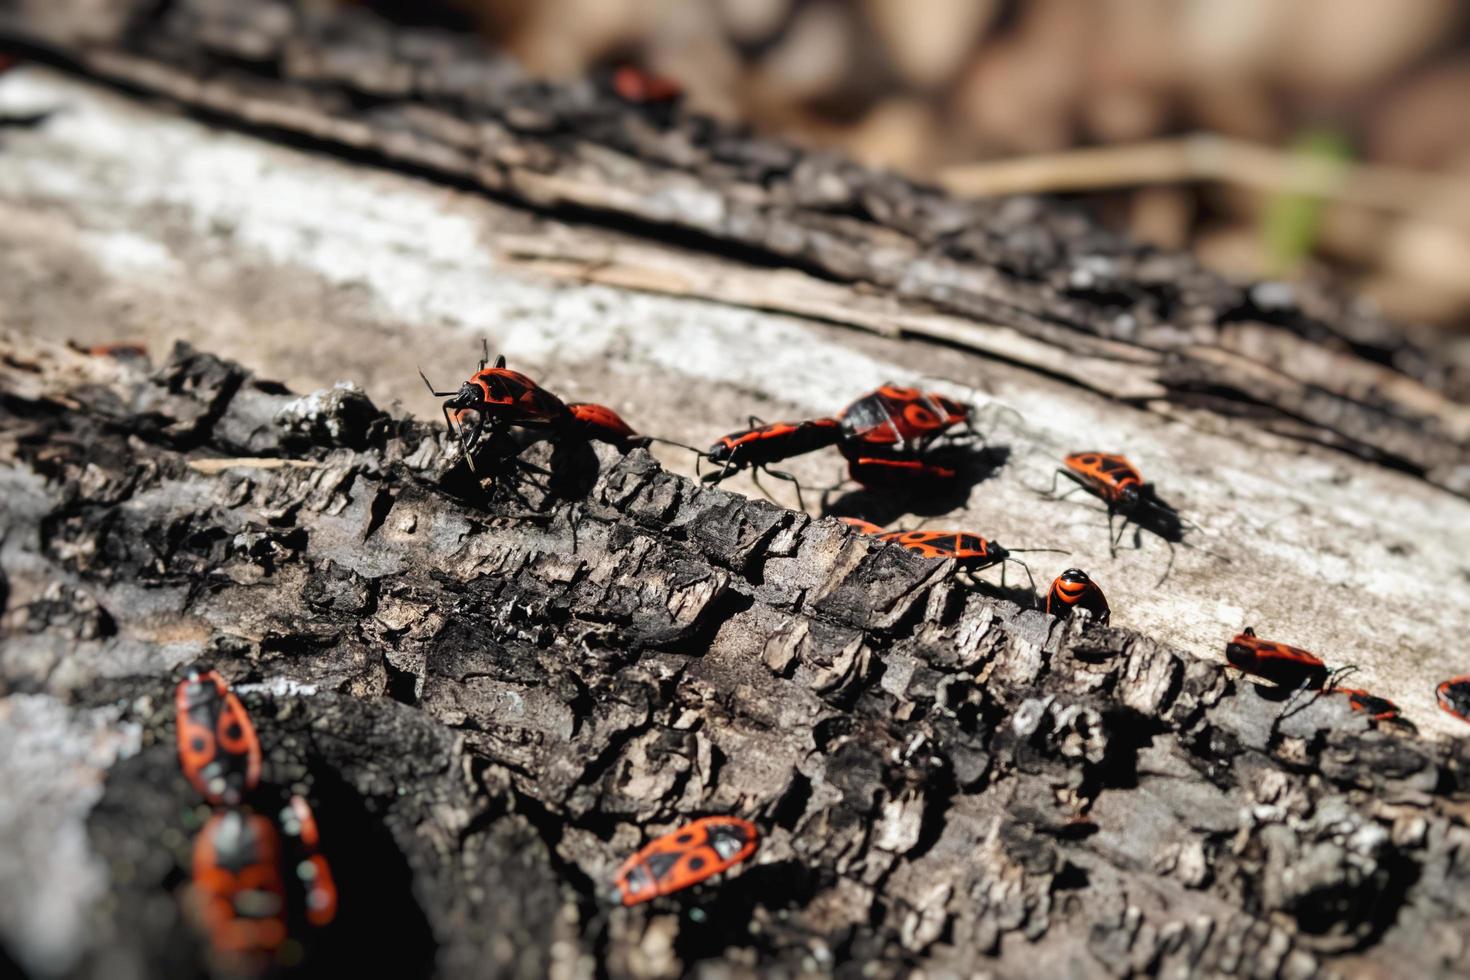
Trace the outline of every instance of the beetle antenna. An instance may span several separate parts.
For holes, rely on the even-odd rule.
[[[705,451],[684,443],[660,437],[643,435],[639,437],[657,443],[687,450],[702,458],[706,455]]]
[[[1358,672],[1359,668],[1354,664],[1347,664],[1332,671],[1324,685],[1324,691],[1330,691],[1336,689],[1340,683],[1342,679],[1354,673]]]
[[[981,384],[974,384],[963,382],[957,379],[940,375],[924,374],[919,376],[918,383],[922,385],[931,382],[938,382],[967,391],[967,401],[973,405],[976,393],[989,391]]]
[[[434,385],[428,380],[421,368],[417,371],[432,395],[436,397],[453,397],[458,392],[446,391],[440,391],[436,390]]]
[[[974,411],[972,419],[967,420],[967,427],[978,435],[982,444],[988,443],[989,439],[1004,417],[1014,418],[1017,429],[1025,423],[1024,417],[1018,410],[997,401],[990,401]],[[993,414],[999,416],[992,423],[988,429],[982,432],[977,425],[982,415],[988,418]]]

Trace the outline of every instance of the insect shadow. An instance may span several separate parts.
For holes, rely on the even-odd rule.
[[[1022,584],[1011,584],[1005,581],[993,582],[977,578],[975,572],[963,572],[958,578],[969,587],[983,595],[1008,601],[1024,608],[1040,608],[1037,591],[1034,587],[1028,587]]]
[[[572,534],[574,552],[580,519],[575,505],[589,497],[603,465],[590,440],[572,436],[562,437],[537,429],[509,428],[487,435],[473,450],[473,459],[466,457],[441,482],[442,489],[465,502],[479,506],[492,505],[499,516],[549,523],[559,514],[565,515]]]
[[[426,977],[434,975],[437,944],[426,916],[414,897],[412,872],[388,828],[380,819],[375,819],[362,797],[328,766],[312,766],[312,783],[316,800],[315,813],[322,832],[321,849],[332,870],[341,900],[338,916],[313,942],[309,964],[313,971],[327,969],[344,976],[359,972],[400,977]]]
[[[1110,537],[1110,550],[1116,551],[1117,546],[1127,536],[1133,550],[1143,550],[1143,532],[1148,532],[1165,542],[1169,551],[1168,561],[1155,586],[1161,586],[1172,573],[1179,546],[1200,551],[1227,563],[1228,558],[1186,541],[1186,532],[1198,529],[1196,525],[1186,519],[1172,506],[1157,495],[1151,485],[1146,487],[1140,492],[1138,505],[1124,513],[1114,508],[1106,509],[1108,530]],[[1095,499],[1072,501],[1090,510],[1097,510]],[[1073,487],[1054,498],[1060,501],[1083,487]],[[1114,531],[1115,520],[1118,516],[1123,518]]]
[[[945,480],[912,479],[886,487],[860,487],[829,500],[830,493],[840,488],[843,481],[823,493],[821,515],[825,517],[859,517],[877,524],[888,524],[905,515],[928,517],[943,515],[965,507],[974,487],[997,475],[1010,458],[1011,449],[1004,445],[971,446],[955,445],[937,447],[924,452],[923,461],[954,470],[955,477]]]
[[[754,866],[737,877],[699,888],[683,900],[684,908],[675,945],[678,954],[685,964],[716,957],[727,947],[751,942],[750,924],[758,906],[774,911],[799,908],[809,903],[824,884],[824,875],[810,866],[791,860]]]

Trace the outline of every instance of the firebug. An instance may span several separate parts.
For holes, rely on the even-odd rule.
[[[726,870],[750,857],[757,848],[759,836],[756,826],[745,819],[727,816],[712,816],[696,820],[651,842],[632,856],[619,868],[615,880],[614,898],[625,905],[633,905],[692,886]]]
[[[261,752],[256,732],[241,702],[217,671],[193,671],[177,686],[175,698],[177,743],[181,766],[187,778],[209,803],[230,805],[238,804],[260,779]]]

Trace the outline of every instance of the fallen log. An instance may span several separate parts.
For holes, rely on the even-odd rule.
[[[0,81],[0,243],[0,476],[7,488],[0,556],[5,642],[0,682],[0,779],[0,947],[36,975],[198,972],[205,954],[179,909],[190,838],[204,816],[173,754],[171,687],[187,664],[208,659],[237,684],[262,734],[269,792],[311,795],[343,895],[342,920],[310,948],[310,965],[458,975],[665,975],[872,969],[879,974],[1452,975],[1465,972],[1464,742],[1429,742],[1372,722],[1335,696],[1292,700],[1220,667],[1224,640],[1249,623],[1354,665],[1429,735],[1457,731],[1433,706],[1433,683],[1463,669],[1465,500],[1465,458],[1464,371],[1436,344],[1309,288],[1231,286],[1181,256],[1137,248],[1037,199],[969,202],[680,113],[649,113],[589,84],[547,87],[453,38],[283,3],[94,4],[0,1],[0,41],[69,74],[23,66]],[[941,373],[986,406],[1022,410],[1000,466],[960,506],[907,500],[905,513],[1027,545],[1063,545],[1105,582],[1118,628],[1079,628],[837,524],[694,485],[682,456],[538,443],[526,455],[557,478],[525,503],[485,499],[437,429],[374,406],[399,398],[431,417],[412,358],[436,378],[459,376],[485,333],[560,392],[616,402],[641,428],[700,446],[752,413],[831,413],[869,384]],[[1098,527],[1071,532],[1028,486],[1092,443],[1137,455],[1202,532],[1159,587],[1160,543],[1110,556]],[[626,910],[604,902],[618,862],[656,834],[706,812],[752,818],[765,837],[753,861],[697,891]],[[39,340],[142,341],[157,354],[177,334],[194,339],[156,372]],[[797,475],[816,483],[830,468],[798,459]]]

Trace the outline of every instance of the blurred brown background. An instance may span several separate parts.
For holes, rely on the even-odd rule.
[[[837,147],[857,158],[966,191],[1045,190],[1071,193],[1107,221],[1147,242],[1192,249],[1221,273],[1248,278],[1330,274],[1346,281],[1394,317],[1466,330],[1470,316],[1470,6],[1454,0],[624,0],[370,0],[381,11],[404,19],[457,21],[514,53],[534,74],[563,78],[624,59],[681,82],[693,107],[807,144]],[[1192,133],[1214,133],[1248,142],[1201,146]],[[1075,155],[1089,146],[1125,151]]]

